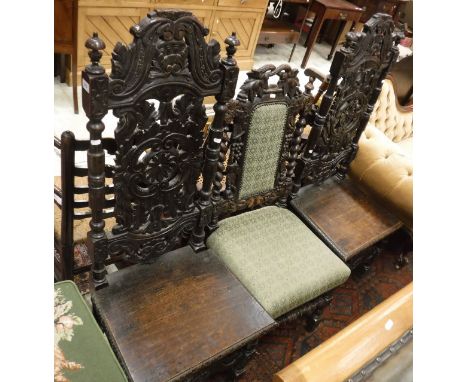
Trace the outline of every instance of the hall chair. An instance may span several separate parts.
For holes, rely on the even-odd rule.
[[[379,13],[374,15],[364,26],[363,32],[351,32],[347,34],[344,46],[335,54],[330,70],[329,83],[323,96],[319,102],[310,106],[305,116],[311,129],[306,142],[302,146],[295,173],[293,191],[291,195],[290,207],[314,233],[318,235],[335,253],[353,269],[366,270],[379,249],[375,244],[388,237],[401,229],[404,225],[399,218],[368,195],[358,184],[350,179],[347,174],[351,163],[357,154],[359,139],[366,126],[382,87],[382,82],[398,55],[397,43],[401,37],[399,33],[395,33],[393,21],[389,15]]]
[[[56,281],[65,280],[73,280],[73,277],[91,269],[91,260],[87,254],[85,245],[91,214],[88,197],[88,170],[86,166],[75,163],[77,153],[88,151],[90,140],[77,140],[72,131],[64,131],[59,139],[54,136],[54,147],[60,150],[61,164],[61,176],[54,176],[54,277]],[[113,216],[114,199],[113,195],[114,191],[112,180],[113,166],[109,163],[105,168],[105,192],[106,196],[104,216],[106,223],[110,225],[115,223]],[[108,156],[114,156],[116,149],[115,141],[111,138],[104,138],[101,143]]]
[[[242,86],[236,100],[230,102],[228,118],[222,139],[217,171],[212,192],[214,215],[208,227],[210,232],[206,241],[207,246],[217,257],[221,259],[270,315],[279,323],[305,315],[308,328],[313,329],[319,321],[321,311],[331,300],[329,292],[346,281],[350,273],[349,268],[285,206],[291,189],[295,163],[301,135],[305,122],[302,112],[306,99],[298,86],[297,70],[285,64],[277,67],[269,64],[247,73],[248,78]],[[226,180],[224,189],[220,181],[225,175]],[[225,167],[225,155],[229,151],[228,161]]]
[[[247,360],[253,356],[257,338],[277,324],[221,261],[204,245],[205,230],[213,212],[211,200],[212,185],[216,171],[227,102],[234,96],[239,70],[234,55],[239,42],[234,34],[225,39],[227,56],[221,59],[219,42],[205,39],[209,32],[190,12],[175,10],[154,10],[130,29],[134,41],[127,46],[117,42],[112,54],[112,70],[109,77],[99,62],[106,46],[96,33],[86,43],[91,61],[83,73],[83,108],[89,120],[90,142],[88,157],[89,196],[92,215],[87,243],[93,262],[92,270],[94,290],[91,297],[96,318],[106,335],[128,379],[134,381],[173,381],[230,380],[242,374]],[[105,208],[104,148],[102,144],[103,118],[110,109],[119,120],[114,131],[116,150],[113,178],[115,203],[114,209],[115,225],[105,225],[103,212]],[[124,260],[133,264],[110,274],[106,273],[105,262],[116,256],[122,256]],[[214,117],[205,138],[204,129],[208,119],[203,101],[205,97],[215,97]]]

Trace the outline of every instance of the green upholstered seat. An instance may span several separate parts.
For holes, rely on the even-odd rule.
[[[55,337],[54,366],[55,381],[86,382],[95,382],[110,381],[115,382],[128,381],[107,340],[98,325],[75,284],[69,281],[55,283],[54,314]]]
[[[219,223],[219,228],[207,239],[207,244],[225,263],[272,317],[276,318],[340,285],[348,279],[351,271],[343,262],[290,211],[276,206],[269,206],[225,219]]]

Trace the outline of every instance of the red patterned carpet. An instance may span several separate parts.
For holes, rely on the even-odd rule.
[[[412,281],[412,256],[410,256],[410,263],[401,270],[396,270],[393,265],[396,254],[389,249],[385,249],[373,262],[370,270],[361,278],[350,278],[344,285],[338,288],[332,293],[333,299],[331,305],[324,310],[322,322],[314,332],[310,333],[306,332],[304,319],[299,319],[282,325],[261,339],[256,354],[247,366],[247,370],[241,380],[243,382],[271,382],[273,374],[280,370],[324,341]]]

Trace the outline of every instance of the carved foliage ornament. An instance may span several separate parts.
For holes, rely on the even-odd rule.
[[[220,67],[219,46],[217,42],[206,43],[204,37],[208,32],[191,13],[180,11],[154,11],[131,29],[135,41],[127,47],[118,43],[113,53],[113,65],[110,83],[109,106],[120,120],[114,134],[117,146],[114,181],[116,224],[108,235],[108,251],[111,256],[123,255],[129,261],[149,261],[183,243],[200,218],[200,211],[196,201],[196,183],[201,171],[203,160],[203,130],[207,120],[202,98],[206,95],[218,95],[222,90],[222,71]]]
[[[111,103],[120,104],[128,103],[146,93],[152,88],[173,82],[203,95],[210,95],[219,91],[221,87],[222,72],[219,67],[220,55],[220,44],[213,39],[207,44],[204,40],[209,31],[189,12],[160,10],[151,12],[138,24],[133,26],[130,31],[134,37],[133,41],[128,47],[118,42],[112,54],[112,68],[110,86],[110,97]]]
[[[308,183],[319,183],[336,174],[341,175],[345,173],[357,150],[357,142],[361,133],[367,122],[374,103],[373,96],[375,89],[381,87],[382,75],[386,74],[390,66],[398,55],[397,43],[401,37],[394,32],[394,25],[390,15],[376,14],[365,24],[363,32],[351,32],[347,34],[344,46],[335,56],[330,71],[331,79],[327,94],[333,97],[323,128],[313,150],[312,156],[308,158],[305,164]],[[318,112],[317,107],[308,118],[311,125]]]

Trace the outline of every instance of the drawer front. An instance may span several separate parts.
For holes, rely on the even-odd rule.
[[[214,5],[216,0],[174,0],[170,1],[166,0],[153,0],[152,2],[156,4],[158,4],[162,3],[167,6],[164,7],[168,9],[167,4],[170,4],[171,6],[170,8],[183,9],[184,9],[184,5]]]
[[[240,45],[237,50],[236,57],[248,57],[253,53],[263,17],[263,13],[251,12],[225,11],[216,11],[211,32],[211,37],[219,41],[223,45],[223,41],[234,31],[237,33],[237,37],[240,41]]]
[[[331,10],[327,11],[327,18],[337,20],[357,20],[361,17],[362,13],[361,11],[353,11],[333,9],[334,10]]]
[[[218,0],[218,6],[234,7],[239,8],[255,8],[266,9],[267,1],[269,0]]]

